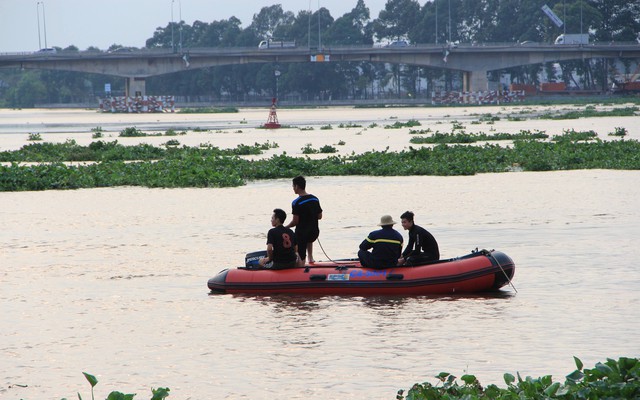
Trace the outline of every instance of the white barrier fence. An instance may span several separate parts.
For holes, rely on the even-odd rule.
[[[175,112],[175,100],[174,96],[147,96],[131,97],[120,96],[101,99],[99,106],[101,112],[124,113],[147,113],[170,112]]]
[[[517,91],[493,91],[471,92],[442,92],[436,91],[432,92],[432,105],[453,104],[495,104],[521,102],[525,97],[525,93],[522,89]]]

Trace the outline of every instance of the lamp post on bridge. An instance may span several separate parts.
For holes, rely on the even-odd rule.
[[[40,13],[39,9],[41,4],[42,6],[43,24],[44,36],[45,48],[48,48],[47,41],[46,19],[45,10],[45,6],[43,1],[38,1],[37,4],[37,13],[38,27],[38,31],[39,49],[42,49],[41,44],[40,25],[40,21],[39,17]]]
[[[37,22],[38,34],[39,50],[42,49],[41,44],[41,38],[40,25],[40,21],[39,14],[40,16],[39,10],[39,6],[40,2],[37,2],[36,7],[37,7],[36,12],[37,10]]]
[[[171,43],[172,51],[175,52],[176,50],[174,42],[174,27],[175,23],[174,16],[174,4],[176,0],[172,0],[171,3]],[[182,53],[182,26],[181,21],[182,23],[181,8],[181,0],[178,0],[179,10],[179,25],[180,23],[179,32],[179,41],[178,48]]]

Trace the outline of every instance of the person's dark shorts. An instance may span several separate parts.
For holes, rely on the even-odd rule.
[[[295,268],[296,266],[296,261],[291,261],[293,262],[283,263],[279,263],[273,262],[269,269],[275,270],[284,269]]]
[[[298,253],[301,260],[306,258],[307,247],[308,243],[315,242],[319,236],[319,231],[308,233],[298,233],[296,230],[296,236],[298,249]]]

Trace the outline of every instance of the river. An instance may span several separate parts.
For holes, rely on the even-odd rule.
[[[0,353],[0,399],[57,399],[91,396],[83,371],[97,376],[96,398],[104,398],[114,389],[148,399],[151,387],[170,387],[172,399],[394,399],[398,389],[409,389],[414,382],[431,381],[440,372],[475,374],[483,384],[505,385],[501,376],[506,372],[536,377],[551,373],[558,382],[575,369],[574,355],[589,368],[608,357],[639,357],[640,253],[636,240],[640,237],[640,171],[581,170],[552,172],[516,172],[459,177],[309,177],[307,190],[320,198],[324,210],[320,240],[314,251],[316,259],[354,257],[359,242],[375,227],[381,215],[415,211],[416,223],[428,229],[438,239],[443,259],[465,254],[476,248],[498,249],[511,256],[517,265],[513,284],[492,295],[392,298],[209,295],[206,280],[224,268],[242,265],[245,253],[264,248],[271,212],[277,206],[289,211],[293,194],[289,179],[249,182],[245,187],[218,189],[153,189],[129,187],[64,191],[0,193],[0,274],[2,314]]]

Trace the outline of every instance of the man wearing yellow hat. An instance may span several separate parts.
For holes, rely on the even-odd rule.
[[[396,223],[390,215],[385,215],[381,217],[379,225],[381,229],[371,232],[364,241],[360,244],[358,254],[360,262],[363,267],[380,269],[395,267],[401,255],[403,240],[402,235],[392,227]],[[368,249],[372,249],[370,253]]]

